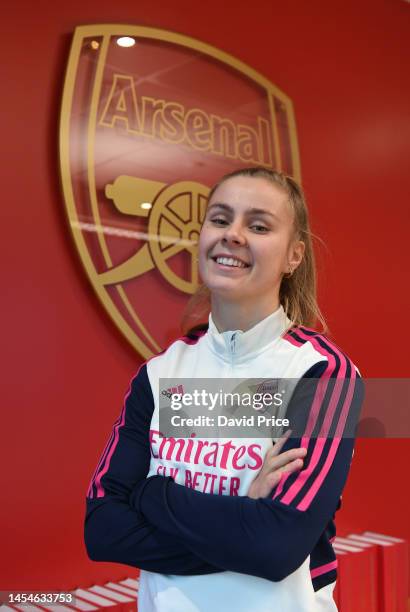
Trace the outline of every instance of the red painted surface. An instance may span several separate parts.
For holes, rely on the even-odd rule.
[[[326,3],[295,0],[281,3],[262,0],[227,4],[212,0],[196,14],[192,2],[102,1],[59,3],[41,1],[35,4],[24,2],[9,3],[2,10],[3,101],[1,164],[2,171],[2,370],[3,376],[1,457],[2,472],[0,520],[2,527],[2,589],[64,589],[131,575],[125,566],[93,563],[86,558],[82,537],[85,492],[100,451],[119,412],[128,381],[141,360],[124,341],[99,304],[85,278],[68,231],[59,183],[57,140],[60,101],[71,37],[76,24],[105,22],[130,23],[159,27],[187,34],[225,50],[261,72],[290,96],[295,105],[303,180],[311,208],[313,228],[328,246],[318,248],[321,303],[336,341],[354,359],[365,377],[409,377],[407,314],[409,310],[408,271],[408,202],[409,82],[407,77],[410,6],[402,0],[368,0]],[[406,487],[409,453],[409,441],[359,441],[339,518],[340,531],[370,530],[410,538],[409,509]]]

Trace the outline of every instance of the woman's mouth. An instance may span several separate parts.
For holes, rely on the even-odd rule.
[[[250,265],[239,259],[234,257],[222,256],[215,256],[211,258],[217,265],[224,269],[240,268],[241,269],[250,267]]]

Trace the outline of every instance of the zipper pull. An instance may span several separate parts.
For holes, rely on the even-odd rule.
[[[231,337],[230,345],[232,354],[235,353],[236,341],[236,336],[237,334],[238,333],[234,332]]]

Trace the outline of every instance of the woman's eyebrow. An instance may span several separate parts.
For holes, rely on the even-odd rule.
[[[255,207],[251,207],[244,212],[247,214],[257,214],[268,215],[272,217],[277,220],[280,220],[275,214],[265,209]],[[233,213],[235,208],[225,203],[215,203],[208,207],[208,211],[214,208],[220,208],[228,212]]]

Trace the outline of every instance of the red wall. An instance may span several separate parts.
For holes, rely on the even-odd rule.
[[[291,97],[295,105],[303,180],[310,203],[314,229],[328,246],[320,249],[320,300],[336,341],[354,359],[365,377],[409,377],[407,317],[409,310],[408,272],[409,172],[405,166],[409,139],[409,106],[408,50],[410,6],[403,0],[288,1],[260,0],[227,4],[214,0],[199,4],[184,0],[137,1],[75,0],[65,4],[41,1],[8,3],[2,8],[3,85],[1,213],[3,344],[2,471],[0,523],[3,527],[1,546],[6,567],[2,570],[1,589],[61,589],[133,573],[125,566],[93,563],[87,559],[82,540],[85,491],[97,459],[119,410],[129,379],[141,361],[122,338],[100,306],[83,272],[70,237],[59,186],[57,141],[60,99],[72,32],[76,25],[99,22],[140,24],[173,30],[202,40],[227,51],[261,72]],[[410,538],[409,509],[403,475],[408,470],[409,441],[359,441],[339,521],[342,530],[367,528]]]

